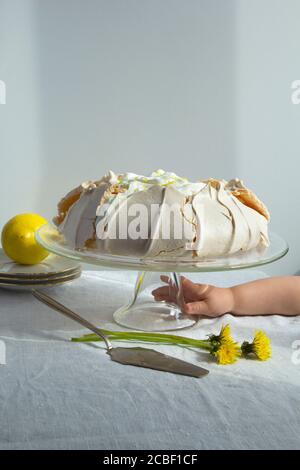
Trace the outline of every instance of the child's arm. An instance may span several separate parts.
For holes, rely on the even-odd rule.
[[[275,277],[258,280],[235,286],[231,288],[233,296],[233,304],[232,313],[239,315],[252,315],[271,314],[296,315],[300,314],[300,276],[284,276],[282,277]]]
[[[182,278],[183,291],[186,304],[184,308],[184,313],[211,316],[219,316],[229,312],[238,315],[260,315],[271,314],[294,315],[300,314],[300,276],[285,276],[283,277],[275,277],[253,281],[228,288],[220,288],[215,286],[202,284],[196,284],[185,278]],[[176,301],[174,294],[167,285],[152,291],[156,300],[162,300],[174,302]],[[168,282],[167,276],[162,276],[163,282]]]

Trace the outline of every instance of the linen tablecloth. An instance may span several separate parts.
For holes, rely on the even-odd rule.
[[[0,289],[0,340],[6,345],[6,365],[0,365],[0,449],[253,449],[300,448],[300,368],[295,341],[300,340],[300,317],[269,316],[265,317],[235,317],[228,314],[221,318],[200,320],[197,325],[177,333],[201,339],[209,333],[218,333],[222,324],[229,323],[234,337],[238,340],[251,339],[254,329],[263,329],[271,338],[273,354],[269,362],[241,359],[235,365],[219,366],[204,352],[170,346],[148,346],[206,367],[211,371],[205,378],[197,379],[114,363],[107,357],[102,343],[85,344],[69,342],[70,337],[83,334],[86,330],[40,303],[28,293],[13,292]],[[100,272],[86,271],[79,279],[68,285],[48,289],[49,294],[100,326],[112,329],[120,329],[112,320],[112,311],[127,301],[133,285],[135,273],[110,271]],[[191,279],[222,286],[227,286],[263,277],[265,273],[254,270],[243,270],[231,272],[188,275]]]

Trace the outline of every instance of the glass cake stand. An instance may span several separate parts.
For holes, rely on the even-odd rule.
[[[270,245],[266,248],[258,248],[245,252],[241,252],[226,257],[184,260],[171,258],[138,258],[101,253],[91,249],[76,250],[69,245],[64,238],[52,224],[45,224],[36,233],[36,239],[38,243],[50,252],[79,261],[107,268],[138,271],[133,294],[129,302],[114,312],[114,319],[117,324],[136,330],[149,331],[163,331],[176,330],[192,326],[199,318],[185,315],[181,312],[184,301],[182,290],[180,273],[225,271],[250,268],[271,263],[283,257],[288,251],[288,245],[280,236],[274,233],[269,233]],[[176,304],[155,301],[151,293],[154,288],[162,284],[160,278],[160,274],[167,274],[169,278],[169,287],[176,296],[177,300]]]

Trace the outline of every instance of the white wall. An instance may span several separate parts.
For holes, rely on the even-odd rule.
[[[291,101],[291,83],[300,77],[300,0],[238,0],[237,5],[237,27],[236,54],[237,112],[236,128],[238,160],[238,173],[250,186],[255,189],[271,210],[271,228],[285,238],[290,246],[290,252],[284,259],[265,268],[269,273],[276,274],[294,273],[300,270],[300,187],[299,183],[300,167],[300,105],[293,105]]]
[[[12,214],[25,210],[38,210],[49,217],[53,214],[57,200],[68,189],[85,179],[98,177],[108,170],[146,172],[161,167],[194,177],[218,176],[223,177],[235,176],[234,109],[234,2],[221,2],[217,0],[146,0],[36,0],[0,0],[4,13],[0,16],[1,32],[5,27],[5,36],[0,47],[0,77],[7,81],[8,94],[7,105],[1,107],[1,134],[5,136],[5,148],[1,152],[2,171],[0,225]],[[10,193],[9,206],[1,202]],[[10,188],[13,174],[15,179],[14,192]],[[22,201],[15,191],[23,193]]]
[[[37,211],[50,218],[55,210],[56,202],[65,191],[84,179],[99,177],[109,169],[147,172],[160,166],[195,178],[213,176],[223,178],[240,177],[264,199],[273,214],[271,228],[287,238],[292,248],[291,254],[268,269],[275,273],[292,273],[300,269],[300,250],[298,242],[299,216],[288,214],[299,206],[297,175],[299,142],[297,132],[300,115],[300,106],[291,105],[289,84],[300,76],[299,52],[300,32],[298,25],[300,1],[294,0],[0,0],[0,78],[7,84],[7,105],[0,105],[0,226],[13,214],[25,211]]]
[[[40,194],[42,169],[44,165],[41,148],[41,121],[39,113],[40,107],[38,62],[36,53],[37,41],[35,32],[34,5],[31,1],[12,0],[8,1],[0,0],[0,79],[6,83],[6,104],[0,104],[0,230],[6,220],[17,213],[24,212],[42,211],[42,204],[39,200]]]

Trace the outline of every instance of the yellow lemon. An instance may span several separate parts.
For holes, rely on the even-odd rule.
[[[36,214],[19,214],[8,221],[3,228],[1,236],[1,241],[3,249],[7,256],[17,263],[29,265],[37,264],[47,257],[49,253],[35,241],[35,231],[41,226],[48,222],[42,217]]]

